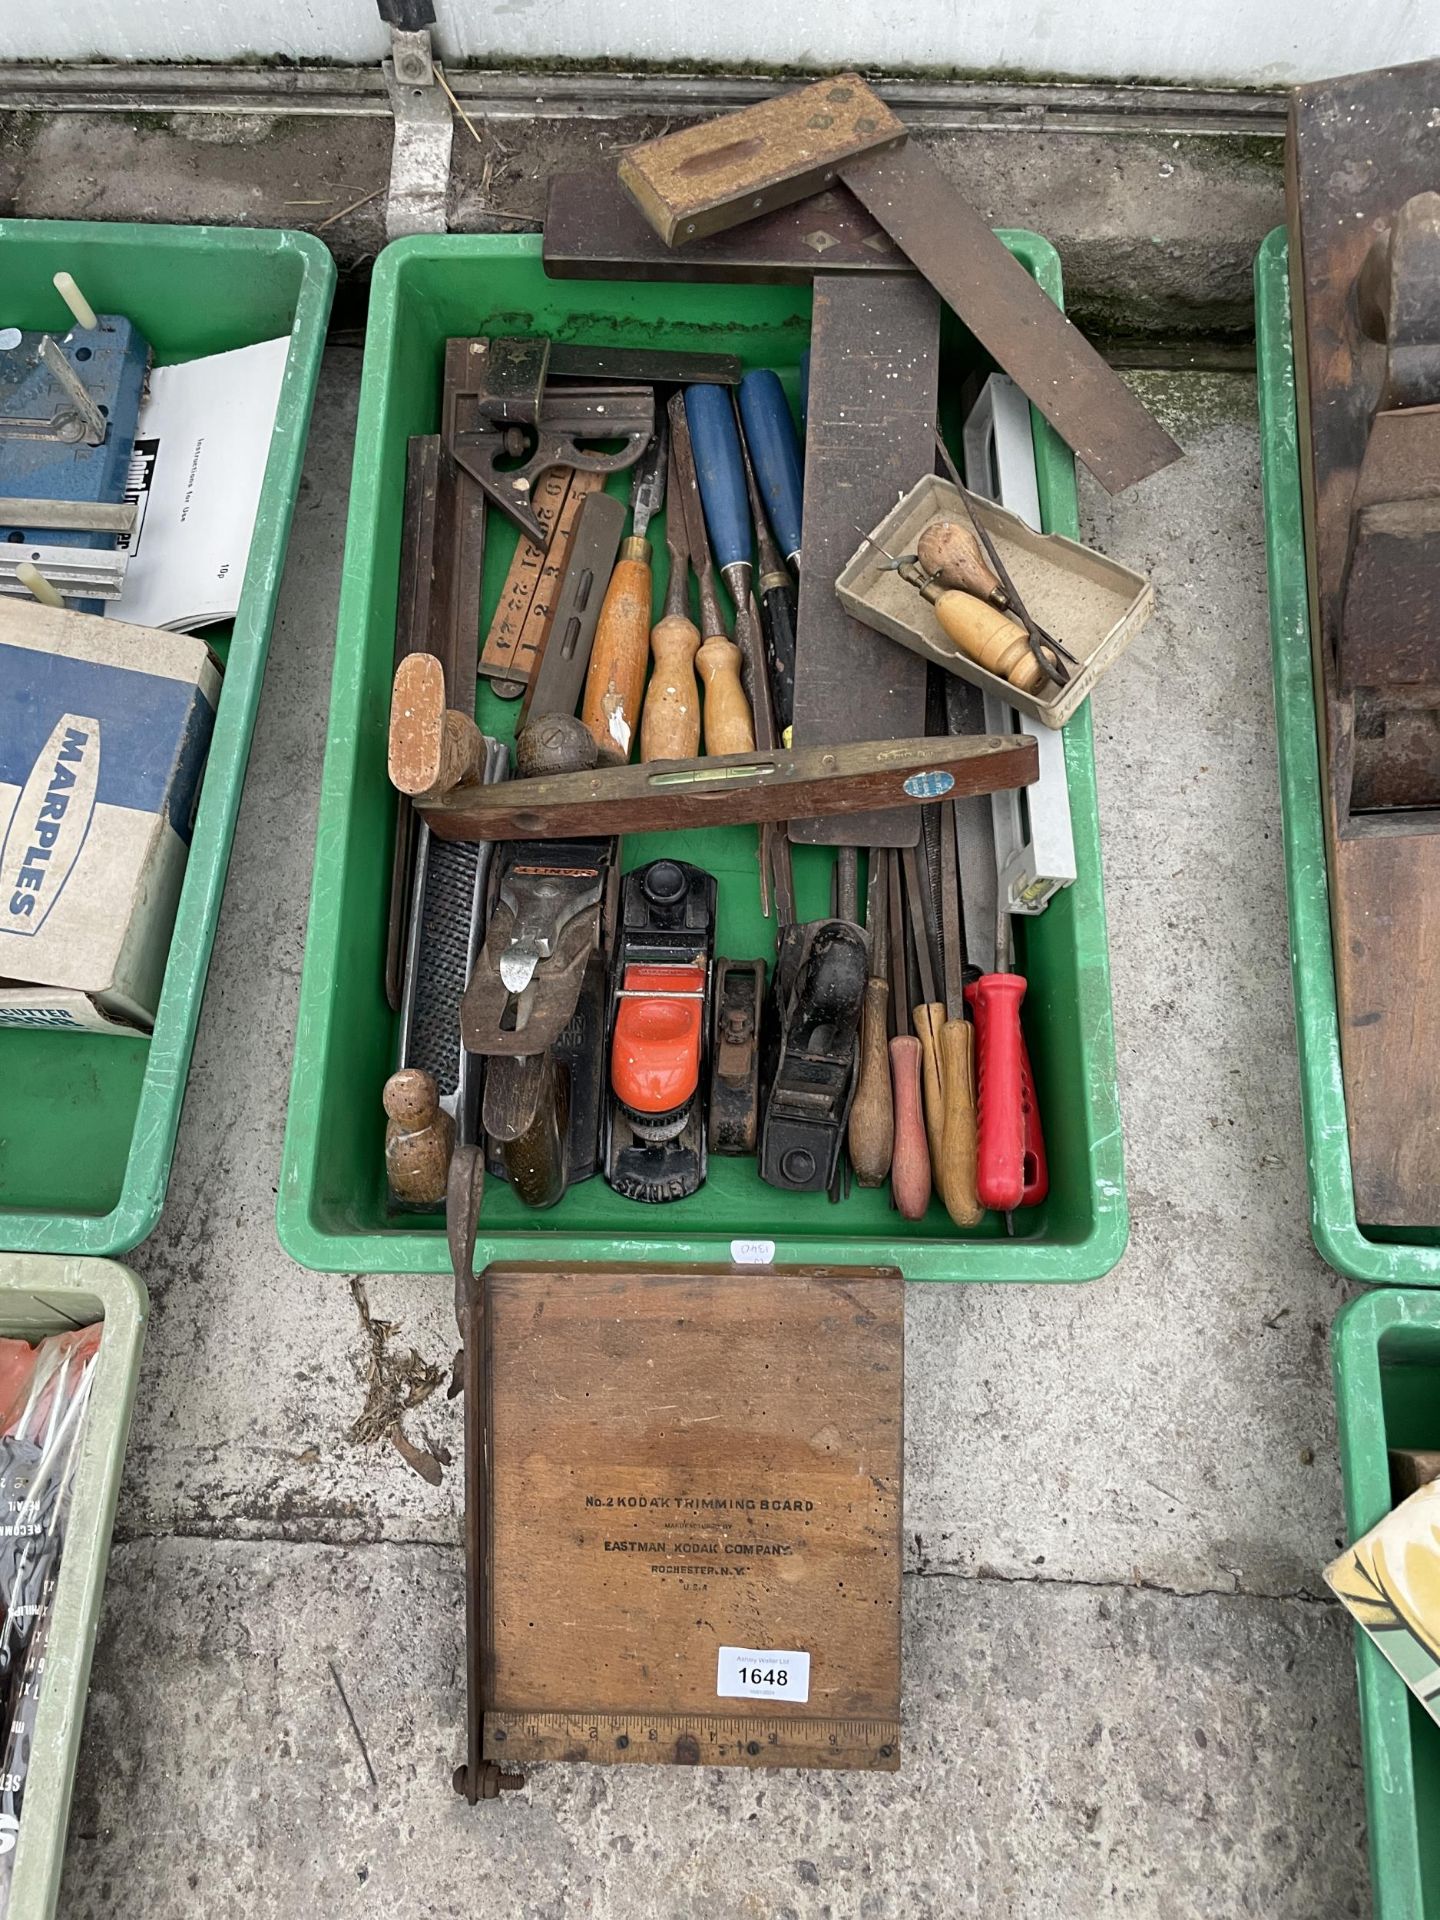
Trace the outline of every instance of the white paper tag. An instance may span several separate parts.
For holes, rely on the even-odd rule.
[[[735,1239],[731,1241],[730,1250],[732,1262],[738,1265],[773,1265],[777,1244],[772,1239]]]
[[[808,1702],[810,1653],[792,1650],[761,1650],[722,1646],[718,1652],[717,1697],[771,1699]]]

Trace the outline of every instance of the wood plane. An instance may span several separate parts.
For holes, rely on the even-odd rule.
[[[1341,1044],[1356,1208],[1361,1224],[1404,1228],[1440,1225],[1440,654],[1440,192],[1440,60],[1308,85],[1292,94],[1287,180],[1301,468]]]

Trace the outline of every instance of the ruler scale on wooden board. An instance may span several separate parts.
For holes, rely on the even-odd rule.
[[[1356,1212],[1362,1224],[1414,1228],[1440,1225],[1440,1010],[1435,957],[1440,951],[1440,664],[1435,612],[1440,603],[1440,300],[1440,60],[1310,84],[1293,93],[1286,157],[1297,407],[1340,1037]]]
[[[802,747],[919,736],[925,729],[926,662],[847,614],[830,586],[853,553],[863,530],[876,524],[933,464],[941,307],[933,290],[920,278],[881,276],[815,282],[805,461],[803,582],[797,624],[793,739]],[[799,843],[904,847],[917,843],[920,821],[915,813],[892,810],[818,820],[791,820],[789,837]]]
[[[499,1769],[549,1760],[896,1769],[900,1752],[900,1600],[903,1439],[903,1279],[896,1269],[657,1268],[493,1266],[477,1279],[465,1311],[468,1647],[471,1709],[468,1774],[478,1799],[494,1791]]]
[[[593,1712],[493,1712],[486,1714],[486,1753],[507,1764],[584,1759],[613,1764],[648,1764],[775,1766],[861,1770],[897,1770],[901,1732],[898,1717],[868,1719],[792,1718],[756,1712],[748,1715]]]
[[[541,477],[534,491],[533,508],[549,536],[543,551],[529,540],[519,540],[480,658],[479,672],[492,680],[494,692],[506,699],[522,696],[548,626],[578,514],[584,498],[604,485],[603,474],[553,467]]]

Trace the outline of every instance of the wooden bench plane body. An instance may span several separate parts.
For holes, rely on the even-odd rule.
[[[1440,1224],[1440,853],[1440,191],[1440,61],[1303,86],[1292,97],[1287,183],[1302,478],[1342,1050],[1357,1216],[1363,1224],[1413,1227]]]

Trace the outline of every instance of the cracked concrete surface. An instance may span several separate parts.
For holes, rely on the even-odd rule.
[[[360,354],[337,345],[327,358],[166,1216],[132,1261],[152,1289],[153,1311],[83,1745],[62,1911],[74,1920],[389,1914],[651,1917],[973,1915],[999,1920],[1266,1915],[1268,1920],[1324,1920],[1368,1911],[1362,1794],[1348,1629],[1320,1585],[1342,1527],[1325,1335],[1343,1290],[1309,1246],[1285,935],[1253,389],[1243,376],[1145,375],[1144,390],[1190,457],[1119,502],[1081,483],[1086,536],[1156,578],[1157,617],[1094,699],[1133,1237],[1117,1274],[1092,1288],[913,1288],[908,1299],[904,1770],[897,1776],[780,1776],[550,1768],[501,1804],[468,1810],[449,1786],[462,1738],[463,1658],[457,1476],[430,1489],[389,1452],[358,1453],[343,1438],[361,1403],[359,1327],[345,1279],[301,1272],[277,1248],[273,1217],[329,675]],[[426,1357],[444,1363],[455,1344],[448,1280],[378,1278],[370,1300]],[[458,1451],[458,1409],[436,1398],[414,1424]]]

